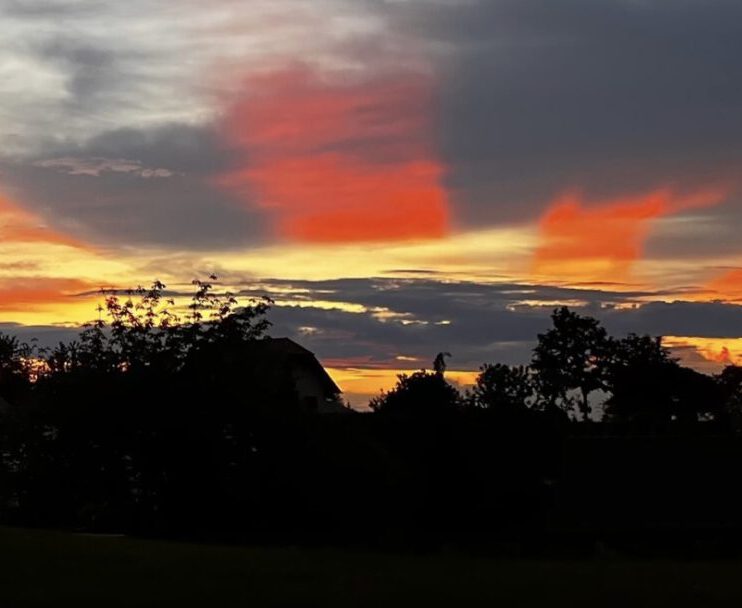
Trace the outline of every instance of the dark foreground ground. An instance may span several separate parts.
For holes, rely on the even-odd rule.
[[[11,608],[31,606],[180,607],[199,606],[299,607],[368,606],[508,606],[672,606],[742,606],[742,562],[727,561],[709,562],[631,561],[607,558],[591,561],[503,561],[445,555],[427,556],[392,556],[332,550],[236,548],[169,543],[0,528],[0,606]]]

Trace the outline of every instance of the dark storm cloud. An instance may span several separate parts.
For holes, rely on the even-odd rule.
[[[339,359],[369,358],[372,365],[401,366],[394,358],[399,355],[416,357],[425,364],[438,352],[444,350],[454,353],[454,367],[474,369],[484,362],[497,361],[512,364],[527,363],[538,333],[550,327],[549,316],[557,303],[582,303],[575,311],[600,318],[611,333],[619,337],[630,333],[721,338],[742,337],[742,306],[714,303],[649,303],[636,308],[617,308],[617,304],[635,303],[645,292],[630,293],[510,284],[451,283],[428,280],[359,279],[326,281],[272,281],[267,284],[269,292],[272,284],[282,300],[305,301],[302,307],[276,306],[271,313],[274,335],[288,335],[305,344],[322,358]],[[360,304],[368,308],[368,312],[357,313],[306,307],[312,299]],[[265,293],[261,290],[246,289],[243,293],[254,296]],[[378,309],[386,309],[401,316],[385,317]],[[297,290],[290,297],[285,295],[287,289]]]
[[[93,156],[134,158],[147,165],[164,167],[177,172],[183,172],[198,176],[209,176],[228,167],[230,162],[229,155],[210,126],[198,127],[181,124],[171,124],[149,130],[121,129],[104,133],[80,146],[55,151],[55,155],[71,154],[79,156]]]
[[[53,224],[78,233],[96,243],[116,245],[146,245],[188,248],[224,249],[258,243],[267,237],[263,220],[258,212],[248,210],[215,185],[212,178],[229,165],[229,158],[210,129],[181,125],[170,125],[145,131],[126,129],[105,133],[81,145],[49,147],[45,156],[20,163],[0,165],[3,183],[15,191],[24,205],[42,213]],[[90,175],[93,164],[100,169]]]
[[[398,313],[408,313],[414,316],[423,315],[426,320],[435,322],[449,320],[452,315],[460,316],[470,311],[482,310],[492,312],[529,307],[530,302],[558,302],[577,301],[586,306],[596,307],[608,303],[622,303],[634,301],[643,296],[658,294],[654,292],[639,291],[629,292],[613,292],[608,290],[566,288],[516,283],[486,283],[439,281],[432,279],[398,279],[372,278],[368,279],[342,279],[322,281],[268,281],[266,285],[284,289],[305,290],[296,292],[308,301],[319,299],[360,304],[370,309],[387,308]],[[504,331],[515,331],[514,327]]]
[[[742,337],[742,306],[725,304],[717,302],[654,302],[636,309],[617,311],[607,311],[601,315],[608,329],[619,334],[624,334],[630,332],[650,334],[715,338],[733,338]]]
[[[620,337],[630,333],[676,336],[718,338],[742,337],[742,306],[718,303],[652,302],[633,309],[614,305],[634,303],[643,293],[606,292],[513,284],[450,283],[430,280],[359,279],[326,281],[261,281],[256,287],[247,282],[239,293],[245,297],[271,295],[281,302],[270,310],[271,335],[292,337],[326,361],[391,368],[428,366],[437,352],[446,351],[453,353],[452,367],[456,369],[475,369],[484,362],[528,363],[538,333],[550,328],[550,314],[558,303],[581,302],[574,310],[600,319],[612,335]],[[0,330],[20,336],[26,340],[36,336],[43,346],[74,337],[74,330],[56,327],[28,327],[5,323]],[[343,303],[362,304],[367,312],[350,312],[341,309]],[[337,303],[337,308],[321,308],[310,304],[314,300]],[[416,358],[415,362],[396,360],[399,355]],[[190,294],[176,290],[167,293],[174,296]]]
[[[449,181],[465,223],[530,220],[553,195],[566,188],[581,187],[598,197],[654,188],[669,182],[689,187],[720,179],[736,178],[742,165],[742,78],[742,3],[725,0],[644,0],[477,0],[441,3],[414,2],[398,5],[397,23],[442,49],[441,142],[451,170]]]

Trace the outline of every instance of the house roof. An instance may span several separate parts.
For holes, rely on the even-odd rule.
[[[257,354],[262,358],[278,360],[285,363],[293,361],[300,361],[309,366],[317,374],[323,385],[325,391],[329,394],[339,394],[343,392],[332,379],[312,352],[290,339],[285,337],[280,338],[265,338],[254,342],[252,346]]]
[[[312,352],[287,337],[275,338],[267,337],[255,342],[256,346],[270,352],[274,352],[278,354],[293,355],[300,355],[304,356],[308,355],[315,356]]]

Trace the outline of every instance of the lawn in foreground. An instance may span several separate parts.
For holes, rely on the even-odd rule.
[[[424,556],[394,556],[338,550],[242,548],[209,546],[0,528],[0,607],[21,608],[33,606],[176,607],[285,607],[448,606],[542,606],[553,605],[602,607],[609,606],[742,606],[742,564],[738,562],[686,562],[650,561],[636,562],[613,560],[548,562],[477,559],[448,555]]]

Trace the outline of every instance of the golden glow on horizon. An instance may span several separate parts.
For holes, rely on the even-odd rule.
[[[680,354],[681,360],[689,359],[683,356],[683,351],[689,349],[707,362],[714,364],[720,368],[726,365],[742,365],[742,338],[710,338],[688,337],[668,336],[663,339],[663,345],[675,350],[675,354]]]
[[[390,271],[402,269],[436,270],[431,278],[443,280],[511,280],[515,276],[523,277],[533,248],[537,242],[536,232],[530,227],[524,226],[455,233],[441,240],[421,239],[380,244],[367,243],[362,248],[355,244],[312,244],[282,243],[240,252],[215,253],[204,256],[206,262],[238,273],[249,273],[257,277],[303,280],[322,280],[338,278],[363,278],[389,275]]]
[[[16,277],[23,277],[43,279],[60,279],[72,277],[99,286],[112,284],[122,280],[139,280],[133,278],[136,273],[135,266],[118,253],[80,249],[55,243],[12,243],[0,242],[0,278],[9,279]]]
[[[411,374],[419,370],[413,369],[389,369],[350,367],[327,367],[327,371],[336,383],[343,391],[346,398],[350,400],[352,405],[356,407],[366,406],[369,398],[380,394],[382,390],[387,391],[395,386],[399,374]],[[447,370],[445,375],[448,380],[462,389],[468,388],[474,384],[479,373],[478,371]]]

